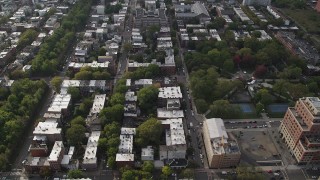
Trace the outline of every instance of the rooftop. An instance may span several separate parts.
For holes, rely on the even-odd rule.
[[[83,161],[84,164],[95,164],[97,161],[96,152],[97,154],[98,141],[101,133],[99,132],[101,131],[93,131],[88,139],[88,140]]]
[[[134,154],[125,154],[117,153],[116,156],[116,162],[118,162],[121,161],[119,162],[126,161],[134,161]]]
[[[176,119],[170,119],[162,120],[161,123],[164,124],[168,124],[170,125],[170,129],[167,129],[166,132],[166,144],[167,146],[184,145],[186,144],[186,140],[184,132],[182,118],[178,118]]]
[[[125,94],[125,101],[137,101],[137,96],[135,96],[135,92],[133,91],[127,91]]]
[[[91,109],[89,114],[91,115],[94,114],[101,113],[99,112],[103,109],[105,102],[106,98],[106,94],[98,94],[100,95],[95,95],[95,96],[92,108]]]
[[[57,113],[61,112],[62,109],[67,109],[69,105],[71,99],[71,95],[69,94],[56,94],[54,98],[52,103],[48,109],[48,112],[57,112]]]
[[[63,152],[64,150],[64,146],[62,141],[55,141],[55,143],[50,154],[48,158],[48,161],[58,161],[58,159],[61,153],[65,153]]]
[[[61,132],[61,128],[57,128],[58,126],[58,122],[46,121],[44,122],[39,122],[36,128],[34,129],[33,134],[35,135],[39,135],[56,134],[60,134]]]
[[[180,86],[175,86],[177,87],[165,87],[159,88],[159,93],[158,98],[171,99],[173,99],[182,98],[182,94],[181,91]]]
[[[167,110],[163,108],[158,108],[157,111],[157,117],[162,119],[173,118],[183,118],[184,116],[183,110]]]

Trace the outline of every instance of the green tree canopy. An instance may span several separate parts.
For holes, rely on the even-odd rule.
[[[152,86],[147,86],[149,87],[145,87],[139,90],[137,93],[138,104],[142,111],[147,113],[151,113],[154,109],[152,108],[155,107],[157,100],[159,92],[159,91],[156,87]]]
[[[162,173],[166,176],[168,176],[172,174],[173,172],[173,171],[170,166],[166,165],[167,166],[163,166],[162,169]]]
[[[229,101],[225,100],[217,100],[213,102],[213,103],[210,107],[211,113],[210,113],[212,117],[223,118],[231,118],[240,117],[241,115],[241,111],[239,106],[236,106],[229,103]]]
[[[151,118],[147,120],[140,125],[138,126],[136,136],[136,141],[138,145],[142,147],[152,143],[158,144],[160,140],[162,131],[162,126],[160,121],[154,118]]]
[[[67,130],[66,137],[69,144],[70,145],[74,145],[72,146],[79,145],[80,145],[83,140],[85,137],[85,131],[86,133],[85,127],[79,124],[75,124],[73,125]]]
[[[68,178],[74,179],[83,178],[84,176],[82,171],[78,169],[74,169],[76,170],[72,170],[68,171]]]
[[[112,95],[110,101],[111,106],[113,106],[119,104],[123,105],[125,101],[125,97],[124,94],[118,93],[116,93]]]
[[[58,76],[55,76],[55,77],[51,79],[50,83],[53,88],[56,92],[60,93],[61,84],[62,82],[62,78]]]
[[[152,173],[154,169],[154,166],[153,161],[144,161],[142,166],[142,170],[148,172]]]

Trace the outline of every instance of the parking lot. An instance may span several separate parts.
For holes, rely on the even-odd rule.
[[[248,120],[245,120],[241,121],[225,121],[225,127],[228,129],[235,129],[242,128],[246,129],[255,128],[264,128],[268,127],[266,123],[267,122],[262,121]]]
[[[233,134],[237,137],[241,137],[237,139],[242,153],[242,157],[241,161],[249,164],[254,165],[254,164],[258,165],[257,161],[266,161],[279,160],[278,153],[270,137],[267,132],[268,131],[244,131],[240,132],[233,132]]]

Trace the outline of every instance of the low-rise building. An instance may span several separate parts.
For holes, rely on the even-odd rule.
[[[131,90],[127,91],[125,95],[124,112],[124,116],[127,117],[137,117],[138,113],[137,115],[137,108],[136,104],[137,100],[137,96],[136,96],[134,91],[129,91]]]
[[[147,146],[147,148],[142,148],[141,151],[141,160],[144,161],[153,161],[154,159],[154,148],[153,150],[152,146]]]
[[[165,108],[157,108],[157,118],[160,119],[176,118],[183,118],[184,116],[183,110],[168,110]]]
[[[86,119],[86,122],[89,127],[91,131],[100,131],[101,129],[101,122],[98,116],[100,112],[104,107],[106,99],[106,94],[98,94],[100,95],[95,95],[95,96],[92,108],[90,110],[89,114]]]
[[[52,143],[56,141],[61,141],[62,139],[62,134],[61,136],[62,130],[61,128],[58,128],[58,122],[56,121],[46,121],[44,122],[39,122],[37,126],[35,128],[33,132],[33,135],[36,136],[46,136],[47,140]]]
[[[71,103],[71,95],[69,94],[56,94],[52,102],[47,111],[48,113],[52,113],[61,114],[63,118],[64,117],[69,115],[69,109],[68,111],[69,106]]]
[[[82,166],[83,169],[92,170],[96,169],[97,167],[97,159],[96,152],[97,154],[98,141],[100,137],[101,132],[99,131],[93,131],[88,139],[88,142],[85,150],[85,154],[83,159]]]
[[[118,167],[131,166],[131,168],[134,164],[133,144],[133,137],[136,133],[136,129],[134,128],[126,128],[122,127],[121,130],[120,139],[120,143],[118,148],[118,152],[116,155],[116,162]]]
[[[29,149],[30,153],[32,157],[47,157],[49,152],[48,147],[46,143],[47,143],[47,137],[45,136],[34,136],[30,146]]]
[[[228,135],[225,128],[222,118],[213,118],[211,119],[206,119],[203,124],[203,138],[207,156],[208,163],[210,168],[226,168],[230,167],[237,166],[240,161],[240,157],[241,155],[240,150],[237,143],[235,139],[232,135]]]
[[[159,150],[160,160],[184,159],[185,159],[186,155],[187,146],[186,144],[186,140],[184,132],[182,118],[178,118],[176,119],[170,119],[162,120],[161,122],[165,130],[166,141],[166,145],[161,145]]]
[[[48,158],[48,161],[50,165],[51,170],[56,171],[62,170],[61,169],[61,165],[60,165],[64,155],[64,146],[62,141],[55,141],[55,143],[50,154]]]

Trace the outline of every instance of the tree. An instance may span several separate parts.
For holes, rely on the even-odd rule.
[[[108,144],[108,139],[104,137],[103,138],[99,138],[98,143],[98,147],[100,151],[101,152],[105,152],[107,149],[108,145],[107,142]]]
[[[255,70],[254,72],[254,76],[257,77],[262,77],[267,71],[267,67],[264,65],[258,65]]]
[[[253,31],[251,34],[252,36],[256,38],[260,38],[261,36],[261,32],[259,31]]]
[[[55,76],[50,82],[51,85],[56,92],[60,93],[61,84],[62,82],[62,78],[58,76]]]
[[[256,112],[258,115],[263,112],[264,108],[265,109],[264,105],[260,102],[259,101],[256,105]]]
[[[74,87],[69,87],[67,91],[71,96],[72,101],[78,101],[80,98],[80,90],[78,88]]]
[[[287,87],[288,87],[290,83],[282,79],[280,80],[275,82],[275,84],[273,86],[272,90],[277,93],[281,95],[285,95],[287,92]]]
[[[110,147],[115,147],[119,146],[120,142],[120,141],[119,137],[111,137],[113,138],[109,138],[107,142],[107,145]]]
[[[133,47],[132,47],[131,43],[125,43],[123,46],[124,51],[127,52],[131,51]]]
[[[125,101],[125,98],[123,94],[119,93],[116,93],[112,95],[110,101],[111,106],[113,106],[117,104],[119,104],[123,105]]]
[[[68,173],[68,178],[74,179],[83,178],[84,176],[82,171],[78,169],[74,169],[76,170],[69,170]]]
[[[144,161],[143,163],[142,170],[148,172],[152,173],[154,169],[154,165],[152,161]]]
[[[199,99],[203,99],[207,101],[208,102],[212,102],[214,98],[213,96],[213,92],[215,88],[218,81],[219,74],[212,68],[210,68],[206,70],[207,71],[201,69],[196,71],[193,71],[190,76],[190,82],[192,90],[192,94],[195,98]]]
[[[109,158],[108,156],[108,160],[107,163],[110,168],[114,168],[116,164],[116,160],[114,156],[110,156]]]
[[[155,107],[158,96],[159,91],[156,87],[152,86],[147,86],[149,87],[145,87],[139,90],[137,93],[138,104],[142,111],[147,113],[151,113],[153,111],[152,107]]]
[[[228,72],[232,72],[234,69],[234,62],[230,59],[226,59],[228,60],[224,61],[223,65],[223,69]]]
[[[39,173],[40,177],[44,178],[45,177],[50,177],[52,174],[52,172],[49,167],[45,166],[42,166],[40,169]]]
[[[280,77],[284,79],[288,79],[286,78],[292,79],[290,78],[295,79],[300,78],[302,74],[302,69],[298,67],[290,66],[286,68],[283,70],[284,71],[280,73]]]
[[[71,126],[72,127],[68,129],[66,134],[67,140],[70,146],[71,145],[80,145],[82,141],[85,137],[85,131],[86,133],[85,127],[79,124],[75,124]]]
[[[213,117],[222,118],[232,118],[241,116],[241,111],[239,106],[236,106],[229,103],[229,101],[225,100],[216,100],[218,101],[214,101],[212,105],[210,107],[211,113]]]
[[[162,128],[161,122],[158,120],[154,118],[151,118],[147,120],[137,127],[137,136],[136,140],[137,144],[141,146],[145,146],[151,143],[153,143],[158,144],[161,138]]]
[[[104,132],[107,138],[108,136],[109,138],[114,136],[117,137],[119,136],[120,128],[120,127],[119,123],[115,122],[112,122],[112,123],[105,125],[104,130]]]
[[[188,178],[193,179],[194,177],[194,170],[189,168],[185,168],[187,169],[183,169],[181,173],[181,176],[185,178]]]
[[[162,168],[162,172],[166,177],[167,175],[167,177],[173,173],[173,171],[170,166],[166,165],[167,166],[163,166]]]
[[[105,56],[106,54],[106,49],[102,47],[102,48],[99,49],[99,56]]]
[[[206,101],[202,99],[196,99],[195,102],[197,109],[198,112],[201,113],[205,113],[208,109],[209,106],[208,105]]]
[[[135,179],[135,175],[133,171],[131,170],[125,170],[122,174],[122,178],[120,179],[125,180],[131,180]]]
[[[265,106],[266,106],[272,103],[273,101],[273,97],[269,92],[267,89],[261,89],[256,93],[255,98],[256,102],[260,102],[261,103]]]
[[[311,82],[307,84],[309,91],[313,92],[314,93],[318,92],[319,88],[319,87],[317,83],[318,82],[313,82],[315,81]]]
[[[290,82],[288,89],[289,93],[292,97],[293,99],[297,99],[299,98],[308,96],[309,93],[308,88],[306,85],[299,83],[295,84],[291,84]]]
[[[124,111],[124,106],[120,104],[118,104],[111,107],[108,107],[101,110],[100,115],[101,119],[106,122],[110,122],[115,121],[120,122],[122,119]]]
[[[78,124],[84,126],[86,125],[85,119],[83,117],[79,116],[75,117],[77,118],[72,119],[70,125],[71,123],[71,126]]]
[[[88,71],[81,71],[77,73],[76,72],[74,79],[79,80],[91,80],[92,78],[92,72]]]

